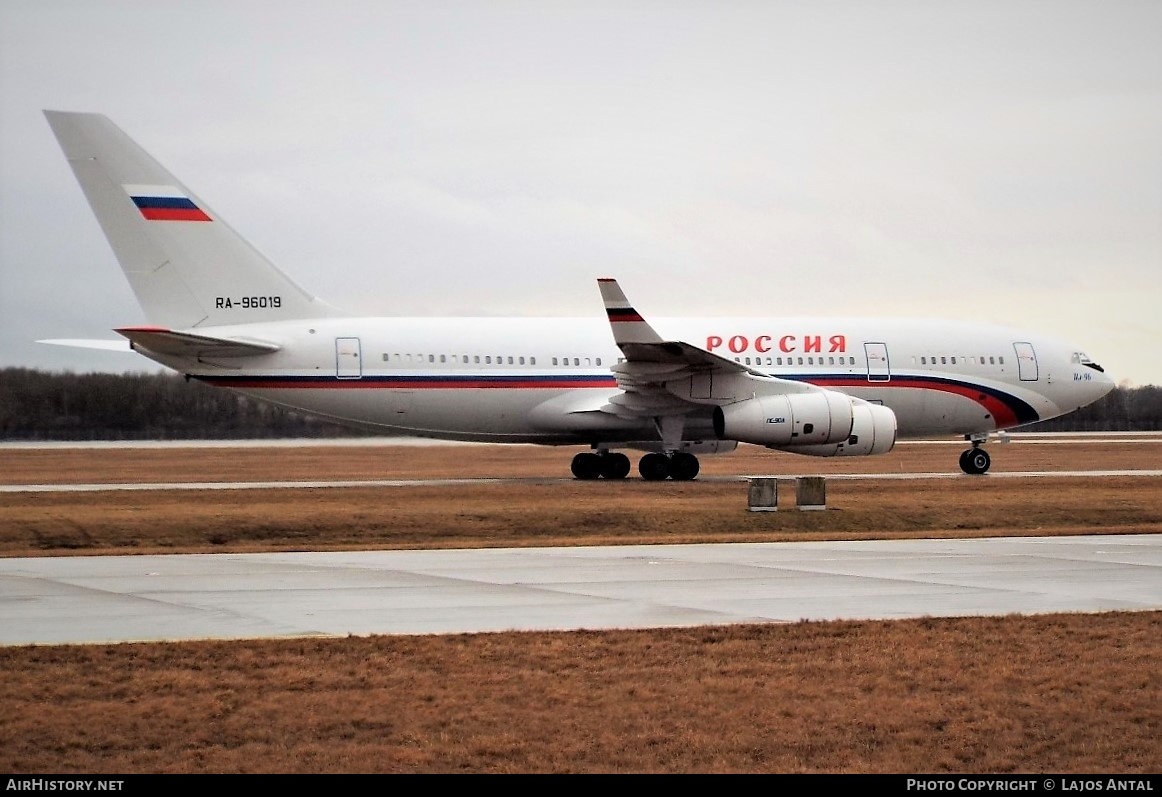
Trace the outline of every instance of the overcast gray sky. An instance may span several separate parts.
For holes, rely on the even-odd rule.
[[[42,108],[106,113],[290,276],[332,304],[370,315],[601,315],[595,277],[615,276],[646,315],[933,315],[1005,323],[1058,335],[1079,345],[1126,385],[1162,384],[1162,4],[1154,0],[955,2],[698,2],[294,0],[3,0],[0,4],[0,365],[117,372],[154,369],[140,357],[37,345],[36,338],[113,337],[109,330],[144,319],[41,113]]]

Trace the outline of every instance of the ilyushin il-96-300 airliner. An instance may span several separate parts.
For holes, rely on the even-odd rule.
[[[901,437],[961,436],[968,442],[958,464],[966,474],[985,474],[991,459],[981,445],[994,433],[1062,415],[1098,400],[1114,387],[1109,375],[1076,346],[1024,331],[972,322],[838,318],[646,318],[632,305],[615,279],[596,279],[605,312],[589,318],[353,317],[308,294],[248,244],[203,201],[101,114],[44,112],[150,324],[116,329],[126,341],[48,341],[129,349],[192,378],[303,412],[383,433],[450,440],[588,446],[571,461],[576,479],[625,479],[632,466],[623,448],[644,452],[637,469],[644,480],[693,480],[700,470],[697,455],[733,451],[740,442],[816,457],[885,455]]]

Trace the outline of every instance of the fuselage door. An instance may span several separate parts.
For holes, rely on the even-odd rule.
[[[360,339],[356,337],[335,338],[336,370],[336,376],[340,379],[358,379],[362,377],[361,362]]]
[[[1039,368],[1034,349],[1031,343],[1027,342],[1014,342],[1013,344],[1017,358],[1019,373],[1019,379],[1023,381],[1037,381],[1039,377]]]
[[[865,354],[867,361],[867,374],[869,382],[885,382],[890,380],[890,371],[888,353],[886,344],[881,342],[864,342]]]

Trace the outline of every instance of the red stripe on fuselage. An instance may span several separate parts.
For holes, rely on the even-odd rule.
[[[203,376],[203,381],[215,386],[231,388],[264,389],[382,389],[422,390],[489,389],[587,389],[616,387],[616,379],[597,377],[590,381],[560,380],[549,379],[520,381],[475,380],[450,380],[434,379],[418,381],[371,379],[361,378],[339,379],[324,381],[277,378],[271,379],[223,379]]]
[[[899,378],[893,376],[890,381],[880,382],[871,382],[865,379],[829,378],[814,380],[804,380],[821,387],[836,388],[886,388],[899,389],[908,388],[942,392],[960,396],[974,401],[990,414],[999,428],[1015,426],[1020,422],[1014,409],[1004,402],[1001,398],[969,385],[946,383],[930,380]]]

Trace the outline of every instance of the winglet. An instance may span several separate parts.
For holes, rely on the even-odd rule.
[[[619,347],[624,344],[643,343],[660,343],[664,341],[642,317],[630,303],[615,279],[609,278],[598,278],[598,284],[615,340]]]

